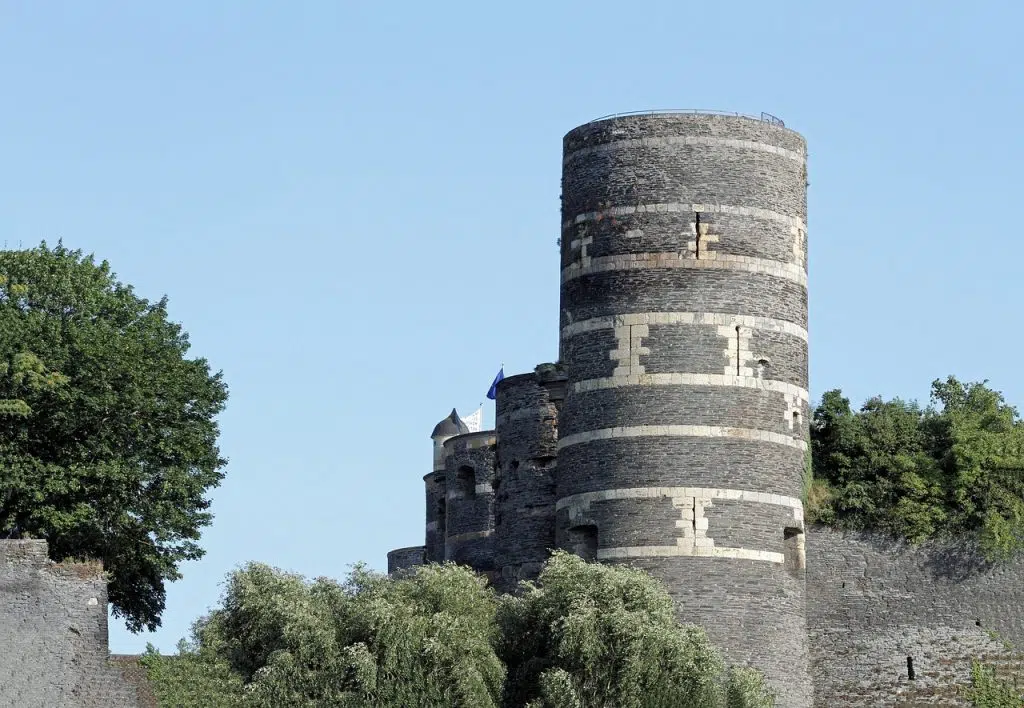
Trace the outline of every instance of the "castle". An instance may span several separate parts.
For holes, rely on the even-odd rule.
[[[968,546],[909,547],[881,538],[805,526],[801,501],[808,468],[807,150],[804,139],[773,117],[695,112],[657,112],[610,116],[578,127],[565,135],[562,183],[560,346],[558,361],[497,384],[495,430],[472,432],[454,410],[433,429],[433,468],[425,477],[425,544],[388,553],[389,573],[427,562],[454,561],[486,574],[499,591],[512,591],[519,581],[536,577],[551,548],[564,548],[590,560],[639,566],[665,582],[683,620],[702,625],[731,662],[759,667],[778,694],[780,708],[819,706],[962,705],[972,657],[992,659],[1004,671],[1020,670],[1020,657],[995,638],[1024,641],[1024,564],[986,568]]]
[[[600,119],[571,131],[564,140],[560,362],[505,379],[497,385],[495,430],[471,432],[454,410],[433,429],[433,468],[425,475],[426,511],[425,544],[388,553],[389,572],[446,559],[485,572],[503,592],[536,575],[552,548],[564,548],[593,561],[636,564],[665,582],[683,620],[702,625],[729,661],[759,667],[779,694],[779,708],[914,706],[964,706],[972,659],[984,659],[1006,674],[1024,675],[1021,655],[1006,642],[1024,646],[1024,560],[989,567],[967,542],[910,546],[878,535],[848,533],[804,524],[802,497],[808,435],[807,339],[806,148],[803,139],[773,118],[697,113],[649,113]],[[98,563],[50,563],[45,541],[0,540],[0,707],[155,706],[155,700],[133,658],[108,655],[106,585]]]

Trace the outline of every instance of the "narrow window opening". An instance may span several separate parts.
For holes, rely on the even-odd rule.
[[[700,213],[695,211],[695,258],[700,260],[701,234],[701,230]]]
[[[741,373],[741,361],[740,352],[741,348],[740,333],[740,327],[738,324],[735,328],[736,334],[736,374],[738,377]]]
[[[792,413],[793,425],[795,430],[799,430],[801,426],[801,415],[799,411],[795,411]]]
[[[805,570],[806,565],[805,546],[804,534],[802,529],[794,527],[788,527],[784,529],[784,565],[786,570],[790,572],[799,572]]]
[[[472,498],[476,496],[475,479],[475,471],[470,467],[464,466],[459,468],[457,472],[456,485],[457,490],[463,498]]]
[[[693,502],[692,519],[692,525],[694,536],[696,538],[697,522],[697,503],[695,497]]]
[[[908,679],[911,680],[915,680],[915,672],[913,664],[913,657],[908,655],[906,659],[907,663]]]
[[[569,540],[571,548],[571,552],[588,562],[592,562],[597,560],[598,537],[598,530],[596,525],[582,525],[569,528]]]
[[[764,378],[767,371],[767,369],[770,365],[770,361],[766,358],[762,358],[757,361],[758,368],[757,372],[759,378]]]

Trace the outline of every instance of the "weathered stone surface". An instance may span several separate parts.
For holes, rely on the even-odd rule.
[[[496,430],[498,437],[498,471],[495,480],[495,519],[496,587],[505,591],[512,590],[520,580],[535,579],[555,542],[555,486],[558,407],[564,395],[565,372],[553,369],[545,373],[530,373],[507,378],[498,385],[496,403]]]
[[[124,708],[155,705],[152,694],[140,672],[132,669],[129,662],[112,662],[108,650],[106,581],[99,563],[52,563],[47,559],[47,542],[39,540],[0,540],[0,705],[15,708]]]
[[[455,436],[445,441],[445,494],[447,502],[445,534],[445,560],[471,566],[482,572],[492,572],[494,561],[493,536],[494,526],[494,495],[492,486],[496,461],[496,438],[493,430]]]
[[[392,550],[387,554],[388,572],[390,574],[409,569],[426,564],[426,551],[425,546],[415,546]]]
[[[874,708],[903,705],[967,706],[962,690],[969,685],[971,658],[990,660],[1005,675],[1024,679],[1024,586],[1024,558],[990,568],[968,544],[927,544],[917,548],[877,535],[840,532],[816,526],[807,535],[807,613],[816,704],[819,708],[843,707]],[[916,679],[908,679],[908,656],[912,662]]]

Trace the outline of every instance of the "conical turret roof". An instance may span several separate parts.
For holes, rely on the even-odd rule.
[[[435,427],[430,438],[446,437],[450,437],[471,432],[466,424],[460,418],[455,408],[453,408],[449,416],[440,421]]]

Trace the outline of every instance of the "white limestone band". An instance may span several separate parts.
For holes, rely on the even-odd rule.
[[[577,215],[572,219],[563,221],[563,228],[582,223],[612,217],[631,215],[635,213],[644,214],[669,213],[715,213],[733,216],[753,217],[784,224],[806,231],[806,226],[801,218],[758,207],[712,204],[700,204],[676,202],[659,202],[647,204],[617,206],[598,211],[585,212]]]
[[[573,393],[582,393],[604,389],[637,386],[689,385],[698,386],[731,386],[779,393],[806,403],[809,401],[809,392],[805,389],[784,381],[760,378],[761,377],[717,374],[665,373],[641,373],[622,376],[616,376],[583,380],[573,384]]]
[[[681,425],[637,425],[639,426],[613,427],[580,432],[561,438],[556,445],[559,450],[575,445],[601,440],[650,437],[685,437],[742,439],[777,444],[805,451],[808,443],[802,439],[775,432],[755,429],[719,426]]]
[[[634,253],[597,257],[585,257],[579,262],[571,264],[562,270],[561,282],[565,283],[579,277],[600,273],[620,271],[663,269],[725,270],[762,274],[791,281],[805,287],[807,286],[807,274],[803,267],[797,264],[753,257],[718,253],[713,259],[696,259],[677,251],[652,253]]]
[[[561,335],[562,339],[597,330],[636,325],[704,325],[721,327],[726,326],[731,327],[738,326],[784,334],[796,337],[804,341],[808,341],[808,333],[806,328],[788,321],[765,317],[723,313],[701,312],[643,312],[590,318],[569,324],[562,328]]]

